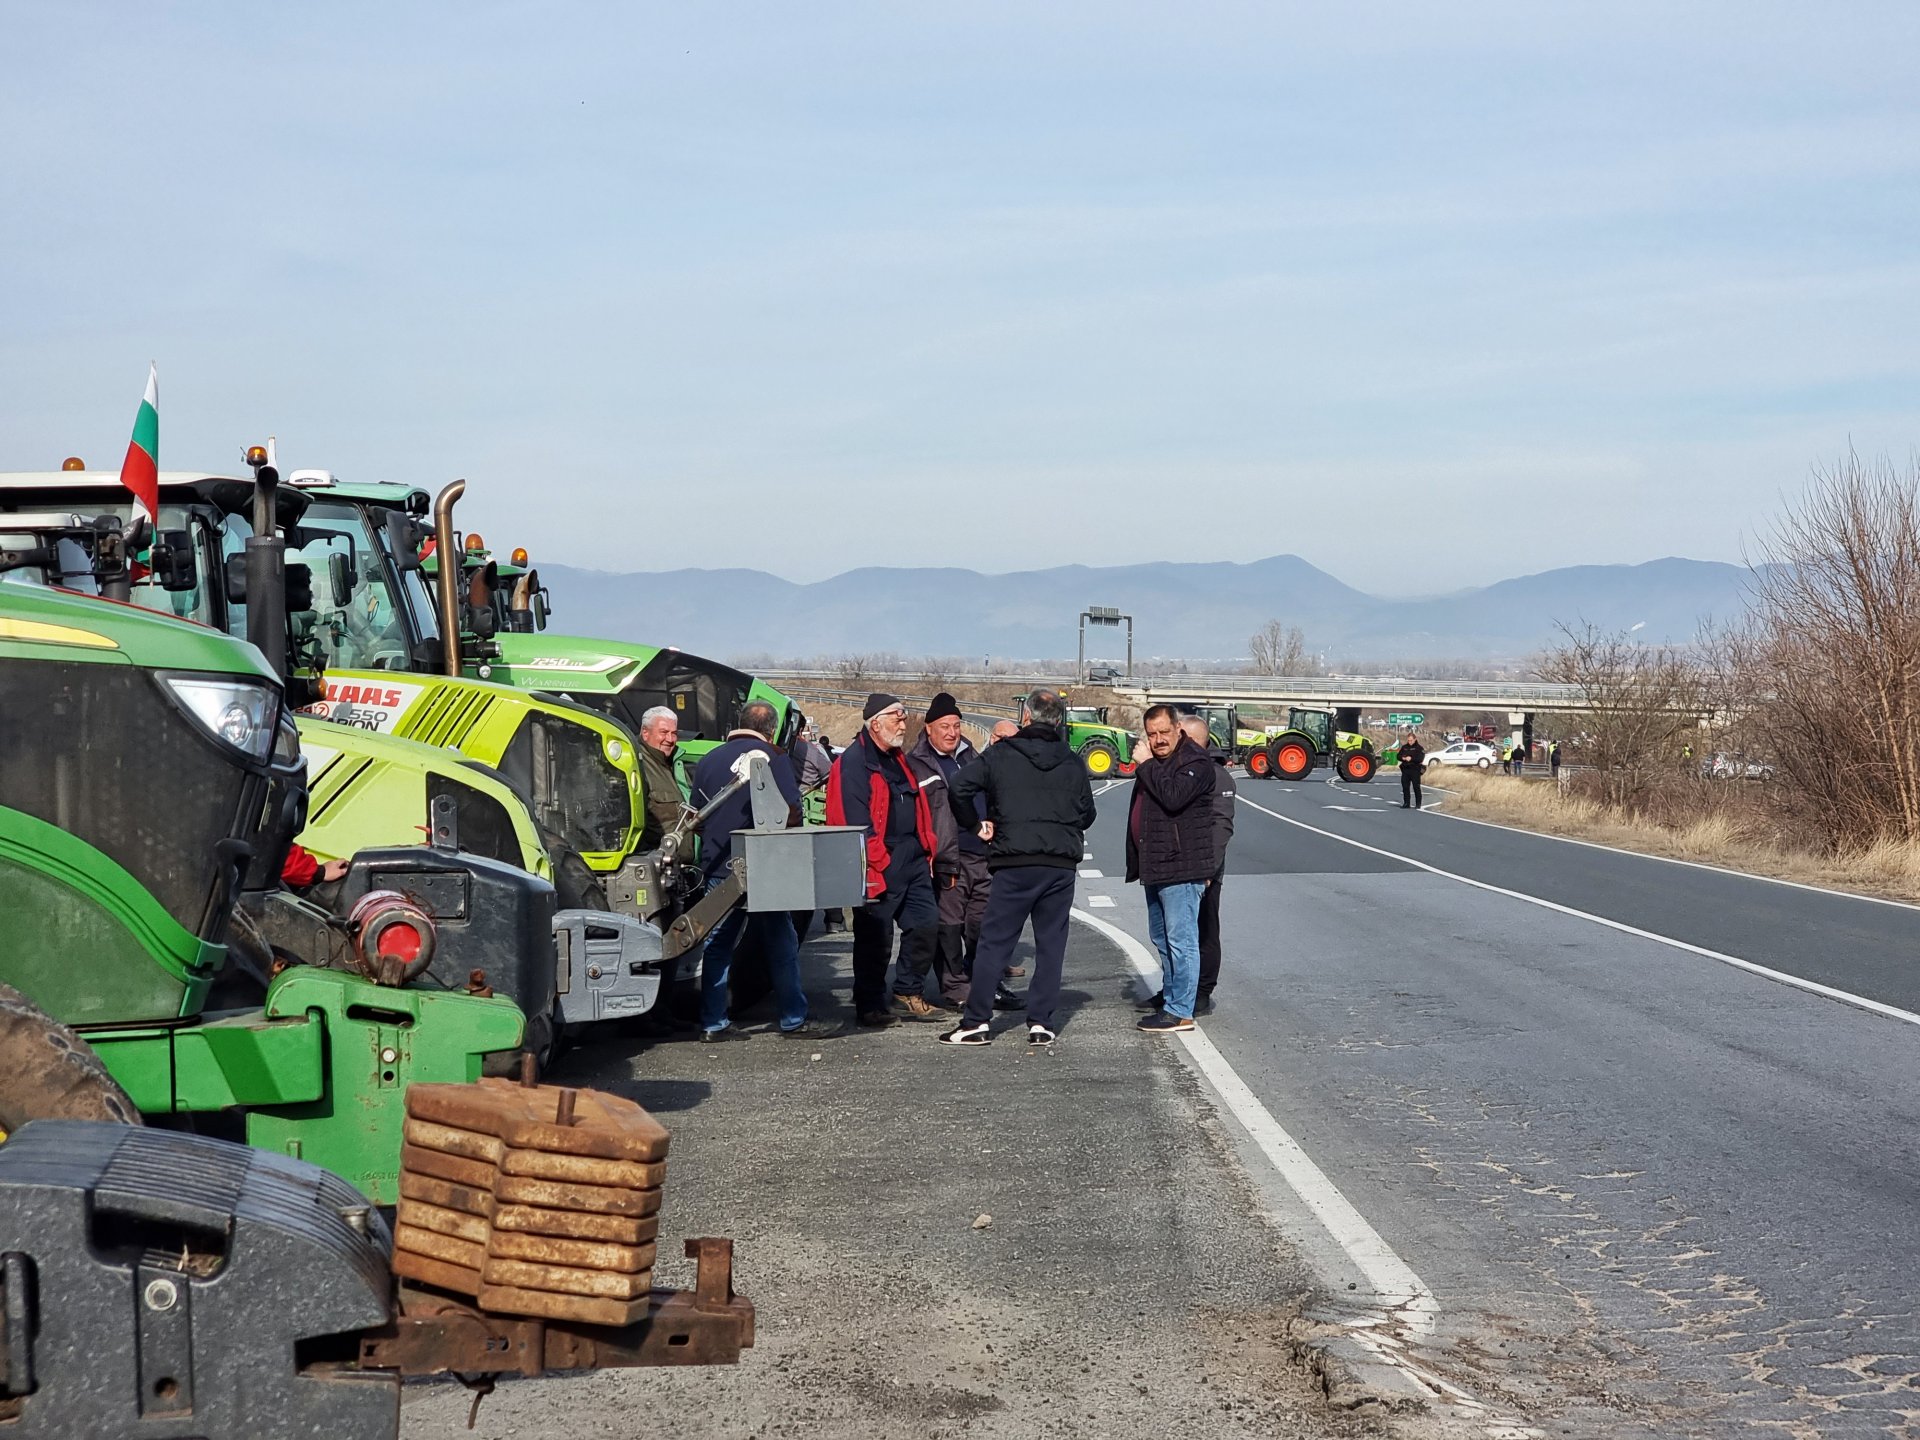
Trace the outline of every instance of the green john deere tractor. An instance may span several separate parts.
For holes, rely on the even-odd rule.
[[[1132,775],[1136,767],[1132,758],[1136,737],[1124,729],[1109,723],[1107,707],[1071,707],[1067,708],[1067,738],[1069,746],[1081,759],[1091,777],[1100,778]],[[1025,694],[1010,697],[1019,708],[1018,721],[1022,726],[1028,723]]]
[[[278,679],[255,647],[201,625],[17,580],[0,582],[0,720],[10,760],[0,792],[0,905],[21,940],[0,954],[0,1131],[37,1118],[232,1117],[250,1143],[321,1164],[384,1204],[394,1200],[403,1093],[410,1082],[475,1080],[493,1056],[505,1067],[525,1041],[525,1018],[513,1001],[444,988],[447,965],[492,969],[506,987],[511,948],[550,934],[552,888],[517,871],[430,851],[436,873],[509,886],[533,920],[533,933],[470,937],[395,896],[352,913],[400,858],[385,850],[358,855],[332,910],[281,890],[280,868],[305,807],[304,760]]]

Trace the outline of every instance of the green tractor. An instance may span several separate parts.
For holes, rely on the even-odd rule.
[[[1358,784],[1370,781],[1381,765],[1397,764],[1397,749],[1378,752],[1372,741],[1357,731],[1359,711],[1291,707],[1286,727],[1247,747],[1243,758],[1250,775],[1293,781],[1302,779],[1321,763],[1331,764],[1342,781]]]
[[[1069,707],[1067,711],[1067,738],[1069,746],[1082,760],[1090,776],[1097,779],[1132,776],[1136,767],[1133,758],[1136,737],[1124,729],[1109,723],[1107,707]],[[1018,707],[1018,724],[1029,724],[1025,694],[1010,697]]]
[[[509,1066],[527,1037],[519,1006],[447,986],[448,971],[490,970],[506,989],[521,947],[550,941],[551,887],[519,872],[461,855],[358,854],[334,908],[326,909],[279,889],[280,867],[305,810],[304,757],[278,679],[255,647],[214,630],[133,607],[13,580],[0,583],[0,719],[12,760],[0,798],[0,909],[27,938],[0,955],[0,1132],[40,1118],[234,1122],[251,1144],[324,1165],[382,1204],[394,1201],[403,1094],[411,1082],[476,1080],[488,1065]],[[474,936],[389,893],[379,876],[398,865],[507,893],[519,930]]]
[[[350,537],[370,584],[384,569],[388,590],[406,592],[406,603],[394,606],[379,668],[445,669],[437,638],[450,622],[459,625],[461,673],[518,689],[555,694],[609,716],[637,735],[646,710],[663,705],[678,717],[683,790],[692,765],[737,726],[740,708],[753,699],[772,704],[780,721],[775,742],[785,748],[796,738],[803,717],[790,698],[752,675],[676,648],[548,632],[552,598],[521,548],[502,564],[477,533],[460,536],[452,530],[452,511],[464,489],[444,488],[436,498],[417,486],[394,482],[345,483],[325,470],[298,470],[288,484],[308,497],[306,524],[330,527]],[[431,542],[406,520],[431,513],[435,519]],[[444,550],[461,556],[461,565],[443,577],[439,559]]]

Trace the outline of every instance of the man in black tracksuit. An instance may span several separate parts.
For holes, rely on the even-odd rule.
[[[1422,783],[1426,753],[1416,734],[1409,734],[1398,750],[1403,799],[1403,808],[1422,808]]]
[[[964,1016],[957,1027],[939,1037],[945,1044],[981,1046],[989,1043],[994,998],[1025,923],[1032,918],[1037,959],[1026,997],[1029,1044],[1049,1044],[1057,1037],[1054,1020],[1078,868],[1083,858],[1085,833],[1096,817],[1086,767],[1065,742],[1065,701],[1053,690],[1039,689],[1027,698],[1030,723],[1011,737],[988,747],[978,762],[963,769],[947,788],[950,808],[960,829],[987,839],[992,880]],[[988,818],[980,821],[973,801],[984,794]]]

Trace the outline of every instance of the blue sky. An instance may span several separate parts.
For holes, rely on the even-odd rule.
[[[225,467],[270,431],[284,460],[362,478],[469,479],[468,524],[551,559],[615,570],[744,565],[807,580],[863,564],[953,564],[982,569],[1300,554],[1363,590],[1433,592],[1555,566],[1683,555],[1732,559],[1816,465],[1848,445],[1905,458],[1920,437],[1920,108],[1912,78],[1920,11],[1909,4],[1312,5],[96,5],[13,0],[0,55],[0,470],[118,461],[151,357],[160,363],[163,467]]]

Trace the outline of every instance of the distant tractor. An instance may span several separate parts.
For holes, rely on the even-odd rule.
[[[1115,775],[1129,776],[1134,772],[1133,752],[1135,737],[1125,729],[1108,723],[1108,707],[1068,707],[1067,712],[1067,737],[1070,747],[1082,760],[1090,776],[1099,779]],[[1029,723],[1024,696],[1014,696],[1019,708],[1019,724]]]
[[[1332,763],[1341,780],[1356,784],[1369,782],[1381,764],[1397,764],[1397,746],[1379,753],[1370,740],[1350,727],[1358,725],[1358,711],[1295,708],[1289,710],[1287,728],[1267,738],[1263,746],[1247,751],[1246,762],[1249,774],[1293,781],[1303,778],[1322,762]]]

